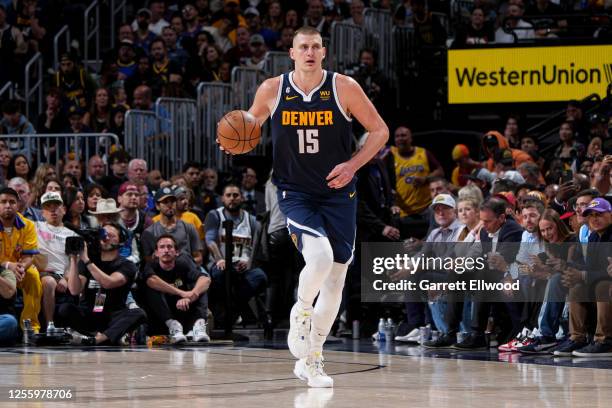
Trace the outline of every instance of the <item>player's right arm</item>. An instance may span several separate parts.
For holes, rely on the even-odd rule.
[[[263,124],[270,116],[276,102],[276,99],[278,92],[279,83],[283,77],[279,76],[265,80],[258,88],[252,105],[248,111],[250,113],[257,119],[259,125],[262,126]],[[216,141],[218,143],[221,150],[225,149],[220,145],[218,137]],[[230,154],[227,150],[225,154]]]
[[[282,77],[278,76],[266,80],[261,84],[256,93],[254,101],[248,112],[256,117],[261,126],[270,116],[275,104],[278,93],[279,83]]]

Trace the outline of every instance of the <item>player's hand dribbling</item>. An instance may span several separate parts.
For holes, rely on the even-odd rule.
[[[225,154],[230,155],[231,155],[231,153],[225,150],[225,149],[221,144],[218,138],[215,139],[215,140],[218,145],[219,149],[225,153]]]
[[[331,188],[338,189],[342,188],[351,182],[355,174],[356,169],[348,162],[344,162],[337,165],[332,170],[326,178],[328,182],[328,186]]]

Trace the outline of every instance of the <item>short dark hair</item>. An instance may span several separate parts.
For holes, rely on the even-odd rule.
[[[163,39],[159,37],[156,37],[149,45],[149,52],[151,51],[154,44],[159,42],[159,44],[160,42],[165,50],[167,48],[165,43]]]
[[[195,168],[199,170],[203,169],[202,168],[202,164],[198,162],[194,161],[187,161],[182,167],[182,173],[184,173],[190,168]]]
[[[540,215],[542,215],[545,209],[544,205],[540,200],[533,198],[529,198],[524,201],[522,205],[522,209],[529,208],[535,208]]]
[[[236,189],[240,190],[240,187],[238,185],[233,183],[228,183],[230,184],[225,185],[222,190],[222,194],[225,194],[225,191],[229,188],[238,188]]]
[[[445,186],[447,186],[449,185],[449,181],[445,178],[441,176],[428,176],[426,179],[426,183],[429,184],[440,181],[442,181]]]
[[[13,195],[18,201],[19,199],[19,194],[13,189],[9,187],[5,187],[1,189],[0,190],[0,195],[5,194],[9,195]]]
[[[110,154],[108,162],[109,162],[109,166],[110,165],[114,164],[117,160],[117,162],[124,162],[128,163],[130,160],[130,156],[125,150],[119,149],[121,150],[117,150]]]
[[[505,200],[495,197],[491,197],[486,200],[481,204],[479,209],[482,211],[488,210],[493,212],[498,217],[506,213],[506,209],[508,204]]]
[[[575,197],[576,199],[580,197],[586,196],[590,196],[594,199],[595,198],[601,197],[601,196],[600,192],[596,189],[586,189],[577,193]]]
[[[19,102],[15,100],[8,100],[2,104],[2,113],[10,114],[14,114],[19,112],[21,111]]]
[[[175,237],[170,234],[166,233],[165,233],[161,235],[156,239],[155,245],[156,249],[158,244],[162,239],[169,239],[173,242],[175,249],[178,249],[178,245],[176,240]]]

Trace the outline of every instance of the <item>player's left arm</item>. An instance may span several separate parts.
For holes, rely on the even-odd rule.
[[[365,129],[369,132],[369,136],[364,146],[348,161],[337,165],[330,173],[327,177],[328,187],[338,189],[343,187],[350,183],[358,169],[370,161],[380,150],[386,143],[389,137],[389,129],[375,108],[358,83],[353,78],[337,73],[336,82],[339,101],[344,111],[358,120]]]

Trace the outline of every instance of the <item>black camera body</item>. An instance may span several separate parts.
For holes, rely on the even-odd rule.
[[[89,257],[93,259],[99,259],[100,251],[100,241],[106,238],[106,230],[103,228],[91,228],[83,229],[69,228],[72,230],[78,235],[76,236],[66,238],[65,249],[66,255],[79,255],[84,249],[86,243],[87,245]]]

